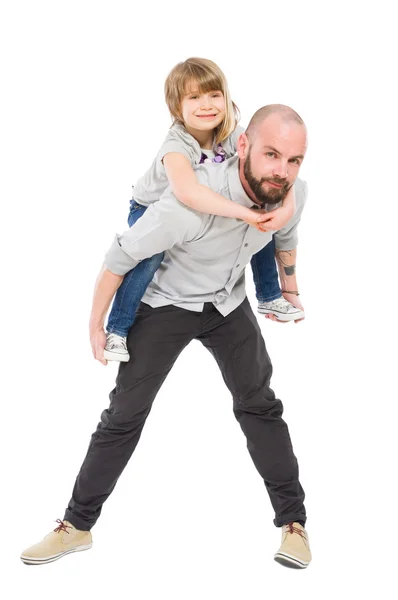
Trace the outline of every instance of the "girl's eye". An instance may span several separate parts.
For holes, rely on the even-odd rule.
[[[219,93],[214,93],[216,94],[212,94],[212,97],[221,97],[221,94]]]
[[[199,97],[197,96],[191,96],[190,99],[196,99]]]

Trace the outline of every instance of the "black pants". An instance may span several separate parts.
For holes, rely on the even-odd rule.
[[[169,306],[154,309],[141,302],[136,320],[128,336],[129,362],[120,364],[116,385],[110,394],[110,406],[101,414],[101,421],[91,439],[87,454],[76,480],[72,496],[64,517],[80,530],[90,530],[99,518],[103,504],[111,493],[136,446],[156,395],[180,353],[194,339],[199,339],[215,358],[233,398],[234,413],[247,439],[247,446],[255,466],[263,479],[275,512],[274,524],[278,527],[294,520],[305,523],[304,492],[298,479],[298,465],[293,451],[287,426],[282,418],[283,406],[269,387],[272,367],[258,324],[247,299],[225,318],[209,303],[205,304],[203,312],[199,313]]]

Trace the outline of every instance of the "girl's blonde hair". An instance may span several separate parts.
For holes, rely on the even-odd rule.
[[[165,84],[165,99],[173,120],[173,124],[179,123],[184,125],[181,109],[182,100],[187,91],[187,86],[192,82],[197,83],[200,93],[206,93],[212,91],[218,90],[222,91],[224,96],[226,109],[225,116],[223,120],[215,130],[215,143],[217,144],[227,138],[234,130],[240,118],[239,110],[235,103],[232,101],[225,76],[221,70],[215,63],[210,60],[201,58],[190,58],[185,61],[177,64],[168,75]]]

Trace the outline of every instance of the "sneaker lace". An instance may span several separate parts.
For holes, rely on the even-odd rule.
[[[273,305],[278,309],[283,310],[291,309],[289,308],[292,307],[291,303],[288,302],[285,298],[281,297],[273,301]]]
[[[72,527],[65,524],[65,522],[59,519],[58,518],[55,522],[60,524],[58,526],[55,530],[54,528],[54,532],[59,533],[57,532],[64,531],[69,534],[69,533],[67,530],[67,528],[72,528]]]
[[[302,537],[302,538],[306,539],[305,532],[301,529],[297,527],[296,526],[295,528],[293,523],[290,523],[285,526],[290,534],[296,533]]]
[[[114,348],[122,348],[127,351],[127,345],[125,339],[120,336],[116,334],[110,334],[108,337],[107,342],[107,346],[113,349]]]

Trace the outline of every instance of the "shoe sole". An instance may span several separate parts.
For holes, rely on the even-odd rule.
[[[35,558],[22,555],[20,557],[21,561],[26,564],[32,565],[36,565],[45,564],[52,562],[70,553],[82,551],[90,549],[92,547],[92,543],[82,546],[78,546],[70,549],[64,552],[44,558]]]
[[[310,563],[301,560],[291,555],[280,553],[276,553],[274,556],[274,560],[280,564],[286,567],[296,569],[302,569],[307,568]]]
[[[130,356],[125,354],[120,354],[115,352],[111,352],[106,350],[104,350],[104,358],[109,361],[129,362]]]
[[[300,312],[294,314],[288,315],[285,313],[278,313],[278,311],[271,310],[267,309],[257,308],[257,312],[261,314],[272,314],[278,318],[278,320],[287,322],[299,319],[304,318],[304,312],[302,311],[298,311]]]

